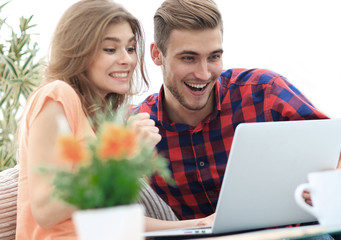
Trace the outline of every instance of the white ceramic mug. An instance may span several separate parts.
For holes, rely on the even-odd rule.
[[[341,170],[332,170],[328,171],[314,172],[308,174],[308,183],[301,184],[296,188],[295,195],[295,199],[298,205],[308,212],[316,217],[321,225],[327,226],[336,225],[341,225]],[[303,190],[307,190],[310,192],[313,205],[313,207],[306,203],[302,196]]]

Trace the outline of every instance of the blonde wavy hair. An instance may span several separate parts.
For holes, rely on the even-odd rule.
[[[144,37],[142,27],[136,18],[120,5],[110,0],[81,0],[73,5],[64,13],[59,22],[54,33],[50,47],[50,54],[48,64],[46,70],[46,81],[52,81],[58,79],[66,82],[72,86],[80,97],[84,112],[88,116],[92,118],[96,110],[103,109],[109,104],[115,109],[124,103],[127,103],[130,96],[140,91],[145,87],[148,88],[149,86],[145,69],[144,56]],[[100,94],[86,74],[86,72],[91,62],[100,49],[101,44],[106,30],[111,24],[115,24],[127,21],[130,25],[135,36],[137,44],[136,48],[137,52],[138,64],[135,70],[133,79],[130,79],[130,89],[129,93],[122,95],[114,93],[108,94],[104,99]],[[137,81],[140,73],[143,81]]]

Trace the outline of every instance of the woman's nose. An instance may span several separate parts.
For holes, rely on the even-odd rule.
[[[133,61],[132,54],[131,54],[126,50],[122,50],[120,53],[118,62],[121,64],[129,64]]]

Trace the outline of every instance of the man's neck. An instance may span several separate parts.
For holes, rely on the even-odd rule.
[[[211,95],[208,102],[204,108],[200,110],[192,110],[188,109],[183,106],[178,102],[175,103],[177,104],[168,104],[167,100],[165,97],[163,104],[163,106],[168,117],[172,122],[177,123],[186,124],[195,127],[213,111],[214,107],[214,94],[211,94]]]

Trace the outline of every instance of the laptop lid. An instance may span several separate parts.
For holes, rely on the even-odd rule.
[[[307,174],[311,172],[336,168],[340,154],[341,146],[341,119],[315,120],[275,122],[247,123],[238,125],[234,137],[218,202],[215,219],[213,226],[213,232],[218,233],[253,229],[316,221],[317,219],[300,208],[296,203],[294,197],[295,190],[298,185],[307,181]]]
[[[336,168],[341,150],[341,119],[330,119],[326,120],[314,120],[294,121],[272,122],[242,123],[237,126],[232,144],[220,194],[217,205],[215,219],[211,230],[205,231],[183,229],[159,231],[145,233],[145,237],[162,236],[173,236],[203,234],[215,234],[236,232],[306,222],[316,221],[316,218],[299,208],[294,199],[294,193],[296,186],[307,181],[306,177],[309,172]]]

